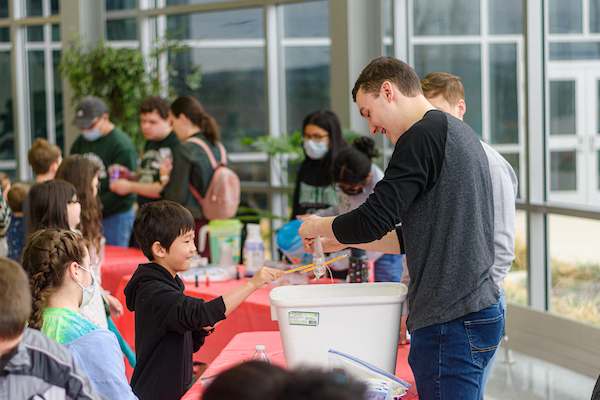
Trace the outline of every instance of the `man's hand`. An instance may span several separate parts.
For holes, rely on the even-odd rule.
[[[321,242],[323,249],[324,253],[331,253],[339,251],[344,249],[349,246],[342,244],[336,240],[323,237],[321,237]],[[310,239],[303,240],[304,248],[306,253],[312,254],[312,250],[314,241],[314,237]]]
[[[322,217],[312,214],[314,215],[309,215],[304,218],[302,223],[299,229],[299,234],[303,240],[310,239],[314,240],[315,237],[318,236],[313,233],[316,229],[317,224]]]
[[[165,176],[169,176],[170,177],[172,169],[172,164],[168,164],[161,162],[159,165],[159,177]]]
[[[122,196],[127,195],[131,193],[131,182],[128,180],[120,178],[108,186],[110,190],[118,195]]]
[[[410,344],[410,339],[407,339],[407,328],[406,323],[407,317],[408,316],[404,315],[401,318],[400,339],[399,343],[402,344],[400,345]]]

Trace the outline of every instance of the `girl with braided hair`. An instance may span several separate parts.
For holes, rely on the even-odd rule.
[[[43,229],[35,232],[30,236],[23,253],[23,266],[29,276],[33,300],[33,309],[29,321],[29,327],[40,330],[66,347],[73,355],[76,362],[87,374],[96,390],[111,399],[136,399],[126,379],[124,362],[117,339],[113,333],[97,326],[86,320],[78,313],[79,307],[88,303],[96,285],[93,273],[90,269],[89,243],[79,233],[61,229]]]

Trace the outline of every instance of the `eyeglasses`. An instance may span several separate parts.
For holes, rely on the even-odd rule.
[[[357,195],[363,193],[364,189],[364,184],[360,183],[358,185],[352,186],[349,187],[342,183],[338,183],[337,186],[341,191],[350,196],[352,196]]]
[[[303,134],[302,136],[303,140],[312,140],[317,142],[324,141],[329,139],[329,135],[327,134],[319,135],[321,134]]]

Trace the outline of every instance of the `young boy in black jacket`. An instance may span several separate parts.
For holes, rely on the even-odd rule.
[[[162,200],[144,205],[139,211],[133,226],[135,236],[144,254],[151,262],[139,266],[125,289],[126,303],[129,310],[135,312],[135,346],[137,361],[131,383],[134,393],[142,400],[159,399],[163,400],[180,399],[192,381],[192,354],[199,350],[208,334],[212,332],[215,324],[222,320],[256,290],[276,279],[278,270],[264,267],[252,279],[229,293],[208,302],[182,294],[185,286],[176,273],[189,269],[191,259],[196,249],[194,242],[194,220],[190,212],[179,203]]]

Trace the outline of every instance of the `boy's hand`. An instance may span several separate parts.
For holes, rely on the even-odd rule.
[[[277,269],[267,267],[263,267],[254,275],[250,281],[250,282],[256,291],[266,284],[270,283],[277,279],[278,275],[281,271]]]

